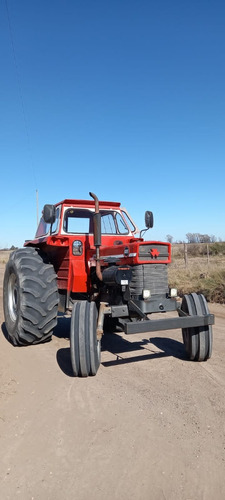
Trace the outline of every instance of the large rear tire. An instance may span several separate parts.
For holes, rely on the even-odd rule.
[[[195,327],[182,329],[183,340],[185,347],[187,353],[190,360],[197,361],[205,361],[211,357],[212,351],[212,326],[210,325],[199,327]],[[208,306],[205,297],[201,294],[191,293],[193,294],[184,295],[181,306],[181,310],[191,316],[198,315],[204,315],[209,313]]]
[[[92,376],[96,375],[97,372],[100,365],[101,355],[101,341],[97,339],[97,334],[96,330],[97,326],[97,320],[98,314],[96,305],[94,302],[83,301],[74,303],[71,320],[70,335],[70,348],[72,369],[74,376],[86,377],[91,375]]]
[[[26,247],[17,250],[11,254],[5,270],[3,289],[3,302],[5,321],[6,327],[9,337],[14,345],[25,345],[36,344],[50,340],[52,335],[53,329],[57,323],[58,295],[56,276],[53,266],[45,262],[37,250],[31,247]]]

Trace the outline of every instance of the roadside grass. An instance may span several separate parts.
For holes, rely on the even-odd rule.
[[[184,260],[174,252],[173,255],[172,263],[169,267],[168,271],[169,279],[169,285],[178,289],[178,295],[182,297],[186,293],[196,292],[197,293],[203,293],[209,302],[225,303],[225,258],[224,254],[211,255],[208,260],[206,255],[195,257],[189,257],[186,266]]]
[[[2,264],[6,264],[8,262],[9,256],[11,252],[10,250],[0,250],[0,263]]]

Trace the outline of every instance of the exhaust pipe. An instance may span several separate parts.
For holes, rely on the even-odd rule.
[[[94,199],[95,203],[95,211],[93,219],[94,227],[94,244],[96,248],[96,274],[99,280],[102,281],[102,275],[100,263],[100,256],[101,236],[101,216],[99,210],[99,201],[97,197],[94,193],[90,192],[89,191],[89,195]]]

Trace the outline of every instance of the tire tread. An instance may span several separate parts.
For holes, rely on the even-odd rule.
[[[6,326],[10,337],[14,345],[22,345],[35,344],[49,340],[51,337],[53,329],[57,325],[58,295],[58,291],[55,272],[53,266],[45,261],[38,249],[30,247],[17,250],[11,254],[6,269],[4,283],[4,306]],[[14,272],[18,276],[20,299],[20,309],[18,312],[19,318],[15,329],[10,328],[10,322],[7,316],[7,279],[9,278],[10,272]]]

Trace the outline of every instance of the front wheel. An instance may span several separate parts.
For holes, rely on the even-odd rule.
[[[186,328],[182,330],[183,340],[185,347],[187,353],[190,360],[199,361],[205,361],[211,357],[212,351],[212,325],[206,325],[206,326]],[[205,315],[209,313],[208,305],[204,296],[205,295],[193,293],[192,294],[184,295],[181,306],[181,310],[187,314],[191,316],[198,315]]]
[[[70,351],[72,368],[74,376],[86,377],[96,375],[97,372],[100,365],[101,355],[101,341],[97,339],[97,320],[98,314],[96,305],[94,302],[82,301],[74,303],[72,312],[70,332]]]

